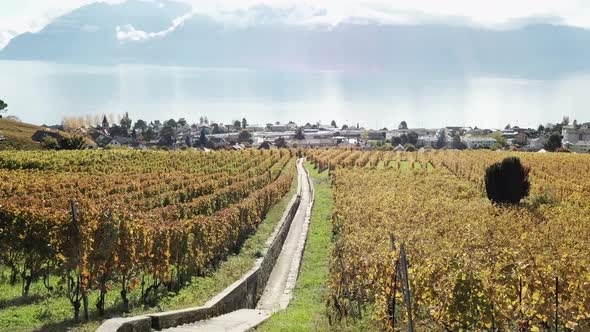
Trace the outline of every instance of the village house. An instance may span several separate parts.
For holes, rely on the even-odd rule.
[[[418,139],[417,145],[423,147],[428,148],[432,148],[436,147],[438,140],[437,136],[433,135],[428,135],[430,136],[420,136]]]
[[[514,145],[522,146],[526,146],[528,143],[528,136],[525,131],[520,131],[522,132],[519,132],[514,136],[513,141],[512,141]]]
[[[390,140],[395,137],[400,137],[405,134],[406,135],[407,135],[412,132],[417,134],[419,137],[432,136],[436,135],[437,133],[440,129],[436,129],[416,128],[413,128],[409,129],[397,129],[391,130],[386,133],[386,140]]]
[[[307,138],[303,140],[294,140],[291,142],[297,145],[297,147],[324,147],[335,146],[336,144],[335,140],[332,138],[313,138],[307,139]]]
[[[571,125],[562,127],[563,145],[567,147],[570,151],[575,152],[585,153],[589,152],[590,140],[590,129],[582,127],[578,127]]]
[[[590,141],[578,141],[577,143],[569,146],[569,150],[572,152],[581,153],[589,153],[590,151]]]
[[[491,148],[497,143],[496,139],[489,137],[466,137],[461,140],[467,145],[469,149],[483,148],[487,148],[487,149]]]
[[[284,132],[288,130],[288,125],[282,124],[275,124],[271,126],[270,131],[275,132]]]
[[[528,144],[526,147],[527,150],[532,151],[537,151],[543,149],[545,144],[547,140],[546,137],[541,137],[537,138],[532,138],[528,140]]]
[[[590,129],[586,128],[577,128],[574,126],[564,126],[562,129],[562,134],[564,143],[569,143],[574,144],[580,141],[590,141]]]
[[[245,128],[250,132],[260,132],[265,130],[266,129],[262,126],[258,125],[249,125]]]

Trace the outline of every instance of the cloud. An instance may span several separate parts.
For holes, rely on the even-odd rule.
[[[216,15],[229,11],[241,10],[260,5],[264,5],[276,8],[295,8],[299,11],[314,9],[326,10],[327,14],[319,20],[323,22],[336,23],[359,17],[398,23],[419,23],[425,21],[454,21],[459,24],[466,23],[493,27],[532,17],[545,17],[549,18],[560,17],[564,23],[577,26],[590,27],[590,2],[575,0],[497,0],[493,1],[473,0],[318,0],[214,0],[209,1],[201,0],[183,0],[192,4],[197,11]],[[310,21],[315,22],[318,18]]]
[[[236,16],[236,12],[262,5],[283,10],[286,14],[284,18],[287,22],[297,24],[333,24],[353,20],[358,21],[367,20],[406,24],[430,22],[440,22],[455,24],[473,24],[491,27],[517,25],[532,20],[536,22],[554,23],[558,22],[571,25],[590,28],[590,2],[578,0],[498,0],[492,1],[472,0],[289,0],[178,0],[192,5],[196,13],[206,14],[231,23],[249,24],[257,20],[266,20],[270,18],[260,15]],[[93,2],[121,3],[125,0],[1,0],[0,5],[0,48],[14,36],[13,32],[21,33],[29,31],[34,32],[39,30],[54,19],[72,10]],[[123,25],[117,31],[118,38],[123,42],[134,40],[142,40],[162,36],[176,29],[178,25],[173,24],[169,29],[158,32],[148,32],[136,30],[133,26]],[[142,0],[158,2],[162,7],[167,0]]]
[[[188,19],[194,15],[192,12],[177,18],[172,21],[172,25],[168,28],[164,30],[157,32],[148,32],[136,29],[133,25],[129,24],[122,26],[116,26],[116,37],[118,41],[122,43],[143,41],[154,38],[162,38],[174,31],[180,26]]]
[[[9,42],[11,39],[15,37],[18,33],[13,31],[0,31],[0,49],[4,48]]]

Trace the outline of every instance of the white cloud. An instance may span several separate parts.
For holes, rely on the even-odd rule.
[[[325,8],[329,14],[323,19],[335,22],[344,20],[352,16],[379,18],[390,21],[411,22],[425,18],[433,18],[444,19],[449,17],[483,25],[498,25],[529,17],[562,17],[565,23],[579,26],[590,27],[590,2],[579,0],[497,0],[493,1],[477,0],[332,0],[214,0],[209,1],[199,0],[184,0],[194,5],[195,10],[212,13],[245,8],[262,3],[270,6],[286,8],[294,7]]]
[[[17,33],[12,31],[0,31],[0,49],[7,45],[12,38],[17,35]]]
[[[248,8],[255,5],[264,4],[274,7],[293,10],[290,17],[291,23],[337,23],[353,17],[357,17],[381,20],[388,22],[409,23],[425,21],[439,21],[476,24],[495,26],[522,21],[531,17],[546,18],[554,23],[558,17],[563,23],[590,28],[590,2],[581,0],[498,0],[492,1],[480,0],[310,0],[179,0],[191,4],[196,12],[214,15],[220,18],[232,19],[231,11]],[[38,31],[53,19],[74,9],[98,0],[0,0],[0,47],[14,35],[6,31],[21,33],[28,31]],[[118,33],[122,40],[153,38],[167,31],[151,33],[136,30],[128,26],[123,26]],[[124,0],[101,0],[105,2],[121,2]],[[163,6],[164,1],[148,0],[157,2]],[[325,15],[313,15],[320,12]],[[170,28],[175,29],[178,25],[174,25]]]
[[[140,41],[149,39],[153,38],[164,37],[175,30],[181,25],[189,18],[194,14],[190,13],[183,16],[177,18],[173,20],[172,25],[167,29],[162,31],[156,32],[147,32],[140,30],[135,29],[131,24],[116,27],[116,36],[118,41],[122,43],[132,41]]]

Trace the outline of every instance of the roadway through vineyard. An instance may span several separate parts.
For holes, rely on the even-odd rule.
[[[282,248],[281,253],[272,271],[262,296],[258,302],[256,309],[244,309],[232,312],[212,319],[165,330],[171,332],[208,331],[247,331],[258,325],[269,317],[273,311],[285,309],[290,301],[291,294],[296,282],[303,247],[305,243],[313,198],[313,188],[302,162],[297,163],[298,180],[301,186],[301,200]]]

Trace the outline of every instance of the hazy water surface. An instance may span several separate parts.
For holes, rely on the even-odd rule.
[[[60,123],[62,116],[128,112],[134,120],[140,118],[148,120],[184,117],[193,122],[203,114],[213,121],[227,122],[245,117],[252,123],[263,123],[279,121],[316,122],[329,123],[333,118],[340,124],[347,122],[372,127],[394,127],[404,119],[413,127],[439,127],[445,125],[473,125],[491,127],[502,127],[506,124],[535,127],[540,123],[559,121],[564,114],[582,121],[590,121],[590,75],[584,74],[548,80],[538,80],[472,77],[432,78],[398,78],[394,75],[373,73],[291,72],[264,70],[210,69],[130,65],[108,66],[94,66],[28,62],[0,61],[0,98],[9,103],[9,113],[33,123]]]

